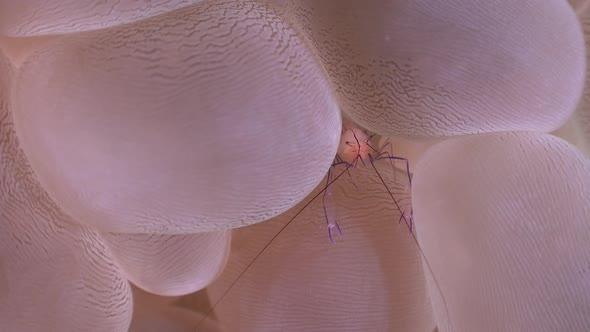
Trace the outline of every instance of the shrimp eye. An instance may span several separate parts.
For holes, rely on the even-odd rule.
[[[347,145],[350,143],[347,141],[344,143]]]

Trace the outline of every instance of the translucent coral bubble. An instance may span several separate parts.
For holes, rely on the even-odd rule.
[[[89,229],[77,225],[54,204],[39,185],[18,145],[8,107],[7,91],[9,87],[11,72],[4,57],[0,53],[0,167],[2,171],[0,181],[0,331],[127,331],[131,318],[132,304],[129,284],[114,263],[110,253],[96,233]]]
[[[246,225],[266,220],[292,207],[313,189],[324,175],[335,154],[341,128],[340,114],[323,73],[297,33],[272,11],[257,2],[209,1],[132,24],[79,35],[68,35],[45,45],[23,65],[15,90],[15,118],[18,135],[40,181],[56,201],[70,214],[103,230],[121,233],[188,233],[217,230]]]
[[[440,136],[514,130],[550,131],[560,126],[574,110],[582,88],[585,63],[585,51],[580,26],[573,11],[565,0],[504,0],[500,1],[470,0],[435,1],[429,0],[362,1],[346,0],[315,1],[311,0],[290,0],[283,14],[301,26],[315,48],[328,73],[343,111],[364,127],[381,134],[417,137]]]
[[[344,176],[331,188],[337,216],[342,233],[334,245],[328,238],[323,207],[320,199],[309,206],[266,247],[265,246],[303,205],[298,206],[279,217],[257,225],[234,230],[234,244],[228,265],[218,280],[207,289],[208,304],[216,304],[210,314],[224,324],[229,330],[252,331],[276,331],[282,329],[292,331],[433,331],[435,327],[418,248],[404,224],[398,224],[399,214],[377,175],[367,168],[351,169],[352,177]],[[401,202],[407,202],[408,196],[399,194],[405,189],[393,183],[388,162],[377,162],[384,178]],[[191,296],[198,309],[208,313],[210,306],[203,306],[203,292]],[[242,274],[244,267],[263,250],[246,272]]]
[[[110,27],[143,19],[197,3],[202,0],[151,0],[147,1],[125,0],[107,0],[103,1],[83,0],[24,0],[20,1],[0,0],[0,34],[12,36],[33,36],[79,32]]]
[[[590,329],[590,286],[588,282],[590,250],[586,240],[590,237],[588,218],[590,211],[590,162],[570,144],[551,135],[528,133],[502,133],[453,139],[438,144],[429,149],[415,168],[412,195],[419,239],[442,289],[451,320],[444,319],[443,303],[437,293],[433,292],[441,331],[586,331]]]
[[[149,234],[115,234],[111,233],[103,235],[117,262],[129,280],[143,289],[155,294],[170,296],[175,296],[189,294],[205,287],[220,274],[226,262],[230,247],[231,231],[207,232],[206,233],[179,235]]]

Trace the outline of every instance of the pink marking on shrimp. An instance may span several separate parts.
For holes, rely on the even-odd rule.
[[[343,126],[340,143],[338,150],[337,155],[343,161],[350,164],[356,164],[359,160],[362,161],[367,160],[371,150],[369,147],[368,142],[370,139],[361,129]]]
[[[380,173],[375,166],[374,162],[380,160],[388,160],[391,164],[393,171],[395,181],[396,168],[394,162],[397,160],[405,162],[408,182],[406,187],[409,192],[411,189],[411,175],[409,167],[409,161],[405,158],[396,156],[390,151],[385,150],[387,147],[392,148],[392,144],[387,140],[378,149],[371,146],[371,141],[375,135],[369,135],[361,129],[353,126],[345,121],[343,124],[339,148],[334,162],[328,173],[328,177],[326,182],[325,193],[328,193],[328,186],[332,169],[337,166],[343,164],[347,165],[347,173],[350,168],[356,167],[361,164],[368,168],[366,161],[371,165],[391,197],[400,213],[400,223],[403,219],[411,234],[413,227],[413,210],[410,206],[410,212],[407,214],[391,192]],[[327,206],[324,199],[324,211],[334,208],[331,206]],[[329,228],[329,238],[333,242],[332,234]],[[328,204],[334,204],[329,201]],[[329,220],[326,214],[327,221]]]

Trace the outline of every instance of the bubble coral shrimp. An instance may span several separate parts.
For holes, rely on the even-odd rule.
[[[337,235],[344,238],[342,229],[338,222],[338,207],[331,190],[332,185],[343,176],[349,176],[353,186],[359,189],[353,180],[351,173],[356,169],[363,167],[374,171],[380,184],[386,189],[388,197],[393,201],[395,209],[400,212],[399,223],[403,222],[408,229],[410,235],[417,246],[428,270],[433,273],[413,231],[413,210],[410,204],[402,204],[400,199],[396,198],[386,180],[391,178],[382,175],[382,171],[376,165],[385,166],[394,172],[393,180],[402,184],[409,197],[412,179],[409,162],[406,158],[400,157],[393,154],[393,146],[389,139],[384,139],[380,145],[381,138],[345,120],[342,128],[339,147],[333,162],[327,172],[325,182],[320,188],[319,192],[315,193],[266,243],[213,304],[205,314],[205,318],[212,313],[215,308],[234,287],[242,277],[261,257],[268,248],[299,215],[318,198],[322,197],[323,213],[325,220],[329,240],[337,246],[335,239]],[[404,175],[398,179],[394,177],[397,171]],[[403,167],[398,169],[395,162],[403,162]],[[434,278],[439,291],[438,281]]]

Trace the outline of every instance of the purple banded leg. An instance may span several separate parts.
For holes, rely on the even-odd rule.
[[[335,163],[333,163],[332,167],[343,164],[347,164],[348,166],[348,163],[343,161],[342,160],[337,154],[336,156]],[[349,168],[347,169],[346,170],[347,174],[352,182],[354,187],[358,190],[359,189],[355,182],[354,181],[350,173],[350,168]]]
[[[405,212],[404,211],[396,199],[383,178],[380,173],[375,166],[373,157],[369,154],[369,158],[373,169],[386,189],[389,195],[397,208],[401,215],[400,217],[400,221],[404,220],[408,228],[411,231],[412,226],[405,216]],[[382,158],[380,159],[384,159],[386,158]]]
[[[388,159],[391,160],[398,160],[403,161],[405,162],[407,175],[409,181],[410,187],[411,185],[411,176],[409,168],[409,163],[408,159],[400,157],[388,155],[390,154],[387,152],[383,152],[382,155],[379,156],[375,159],[378,160]]]
[[[365,161],[364,160],[360,154],[360,150],[361,144],[358,138],[354,132],[353,130],[353,135],[357,144],[358,151],[357,153],[357,157],[355,158],[354,167],[356,167],[358,163],[359,158],[364,167],[366,167]]]
[[[381,147],[378,152],[378,155],[376,159],[377,160],[382,156],[386,154],[389,156],[394,156],[393,151],[393,146],[391,142],[390,143],[389,138],[388,137]],[[394,182],[397,182],[397,175],[395,171],[395,162],[393,159],[389,159],[390,162],[393,170],[394,180]],[[387,147],[389,147],[389,151],[386,150]]]
[[[329,189],[329,185],[332,181],[333,175],[333,171],[335,167],[341,164],[347,164],[346,162],[338,161],[338,158],[330,168],[328,172],[326,185],[324,189],[323,201],[323,205],[326,222],[328,230],[328,234],[331,242],[335,243],[334,239],[334,235],[332,230],[335,228],[341,236],[342,232],[337,222],[336,209],[333,200],[331,191]]]
[[[353,186],[356,187],[354,188],[358,190],[359,189],[355,182],[354,181],[348,169],[347,171],[348,175],[351,181],[352,184],[353,182]]]
[[[334,223],[328,224],[328,232],[330,240],[333,243],[335,243],[332,230],[333,229],[335,228],[338,232],[340,236],[342,236],[342,232],[338,224],[336,222]]]
[[[409,162],[406,158],[398,157],[393,154],[393,146],[388,137],[384,143],[378,151],[371,147],[375,151],[377,152],[377,157],[376,155],[375,160],[385,159],[389,159],[393,169],[394,173],[394,181],[396,181],[395,160],[403,160],[406,164],[406,168],[409,182],[411,186],[411,178],[409,168]],[[385,147],[389,147],[389,151],[383,151],[387,148]]]

